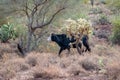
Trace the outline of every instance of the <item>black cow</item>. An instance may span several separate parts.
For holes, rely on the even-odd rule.
[[[65,35],[67,34],[56,34],[52,33],[48,39],[49,42],[50,40],[55,42],[59,45],[60,49],[58,54],[60,57],[61,52],[66,49],[70,52],[70,47],[71,49],[70,43],[72,43],[76,41],[76,39],[74,39],[74,35],[72,38],[69,38]],[[89,47],[88,40],[87,36],[85,36],[82,38],[82,42],[83,44],[86,48],[85,52],[86,51],[88,51],[86,50],[91,51]],[[79,42],[78,47],[81,48],[82,46],[81,42],[80,44]],[[72,44],[72,47],[75,48],[76,48],[76,44]],[[81,53],[80,52],[80,54],[81,54]]]
[[[88,40],[88,36],[86,35],[85,34],[82,38],[82,44],[86,47],[85,52],[87,51],[91,52],[91,48],[89,46]]]

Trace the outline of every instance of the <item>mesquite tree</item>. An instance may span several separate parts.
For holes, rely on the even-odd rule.
[[[28,30],[27,32],[25,45],[21,45],[23,44],[25,40],[22,37],[20,40],[18,46],[18,48],[23,54],[31,51],[35,48],[33,47],[36,47],[38,42],[39,42],[42,35],[44,34],[42,30],[40,31],[38,31],[40,32],[36,34],[36,31],[45,27],[51,23],[57,14],[61,12],[61,11],[65,9],[65,4],[67,0],[21,0],[23,1],[19,0],[20,1],[16,0],[13,0],[14,3],[16,3],[14,4],[18,6],[19,4],[18,10],[23,11],[25,13],[27,22],[27,26]]]
[[[45,31],[44,32],[44,27],[46,27],[54,20],[55,16],[61,12],[61,11],[65,9],[66,4],[68,0],[1,0],[0,3],[0,8],[1,12],[0,13],[1,15],[6,17],[7,16],[11,15],[11,13],[15,13],[15,15],[20,14],[21,16],[21,13],[23,17],[25,17],[26,27],[27,27],[26,36],[23,38],[22,34],[20,37],[21,37],[19,41],[18,46],[19,51],[23,53],[23,54],[31,51],[35,48],[36,48],[36,47],[39,42],[42,35],[43,35]]]

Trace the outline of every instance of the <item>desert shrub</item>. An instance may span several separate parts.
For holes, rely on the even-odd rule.
[[[11,24],[7,23],[9,24],[5,24],[1,26],[0,31],[0,39],[2,42],[6,42],[10,39],[15,39],[17,36],[17,32],[15,31],[15,27]]]
[[[116,10],[120,10],[120,1],[118,0],[114,0],[112,4],[116,9]]]
[[[120,46],[120,19],[115,19],[117,20],[112,21],[113,26],[111,39],[112,43],[117,44],[119,44]]]
[[[80,65],[76,64],[71,64],[67,69],[67,73],[71,76],[76,76],[82,73],[83,74],[85,74],[85,71]]]
[[[99,1],[103,4],[107,4],[107,1],[105,0],[101,0]]]
[[[101,39],[102,38],[106,39],[107,41],[109,38],[109,32],[108,34],[107,30],[99,30],[95,32],[95,36]]]
[[[93,58],[90,59],[84,59],[81,63],[82,67],[86,70],[90,71],[99,70],[100,68],[100,67],[97,61],[99,60],[96,58],[91,59]]]
[[[103,12],[99,7],[97,8],[92,8],[90,11],[90,13],[95,14],[99,14]]]
[[[120,11],[120,1],[118,0],[107,0],[109,7],[114,13],[115,11],[115,13]]]
[[[2,68],[0,68],[0,75],[4,78],[6,78],[3,80],[7,80],[14,77],[18,71],[19,72],[20,72],[28,70],[30,67],[29,65],[25,63],[23,59],[19,58],[18,59],[10,60],[6,62],[2,65]]]
[[[109,23],[109,21],[107,17],[108,16],[102,15],[101,15],[99,19],[97,20],[99,20],[98,23],[102,25],[105,25]]]
[[[6,18],[0,16],[0,26],[2,26],[2,25],[7,23],[8,22]]]
[[[32,56],[28,56],[26,59],[26,63],[30,65],[31,66],[36,66],[37,62],[36,57]]]
[[[114,63],[110,65],[106,68],[107,72],[104,74],[107,76],[108,80],[119,80],[120,78],[120,72],[119,63]]]
[[[54,78],[65,77],[69,75],[64,71],[64,70],[59,67],[54,65],[50,65],[50,66],[46,68],[47,67],[39,67],[41,66],[35,67],[36,68],[32,71],[34,71],[33,74],[34,78],[40,78],[38,79],[42,78],[40,79],[50,80]]]

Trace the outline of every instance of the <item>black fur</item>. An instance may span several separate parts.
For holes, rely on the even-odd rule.
[[[21,44],[17,44],[17,48],[19,52],[23,55],[24,55],[24,52],[21,46],[19,45]]]
[[[56,34],[52,33],[51,36],[51,40],[55,42],[59,45],[60,49],[58,54],[60,57],[61,52],[66,49],[70,52],[70,48],[71,48],[69,44],[75,42],[76,41],[73,36],[71,39],[66,36],[66,34]],[[82,41],[84,46],[86,47],[86,51],[85,49],[86,52],[87,50],[90,51],[89,44],[87,42],[88,39],[85,37],[87,36],[83,37]],[[82,45],[82,44],[80,42],[78,45],[80,49]],[[71,45],[74,47],[72,48],[76,48],[76,44]]]
[[[85,47],[86,47],[85,52],[87,51],[91,52],[91,50],[89,46],[88,40],[88,36],[86,35],[85,34],[82,38],[82,42]]]

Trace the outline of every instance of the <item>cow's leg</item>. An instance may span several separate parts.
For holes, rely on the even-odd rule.
[[[61,53],[61,52],[65,49],[61,48],[60,49],[58,55],[59,57]]]
[[[90,53],[91,51],[91,49],[90,49],[88,40],[88,38],[89,40],[88,35],[84,35],[83,39],[82,37],[82,42],[86,49],[85,50],[86,53],[87,49]]]
[[[91,49],[88,44],[87,47],[85,51],[89,50],[87,51],[91,52]]]
[[[87,51],[91,52],[91,48],[88,46],[87,45],[85,52]]]
[[[91,49],[87,40],[87,48],[90,53],[91,51]]]
[[[67,48],[68,52],[69,55],[70,53],[70,48]]]
[[[84,44],[84,45],[86,48],[85,53],[88,49],[89,52],[91,52],[91,50],[89,46],[88,39]]]

